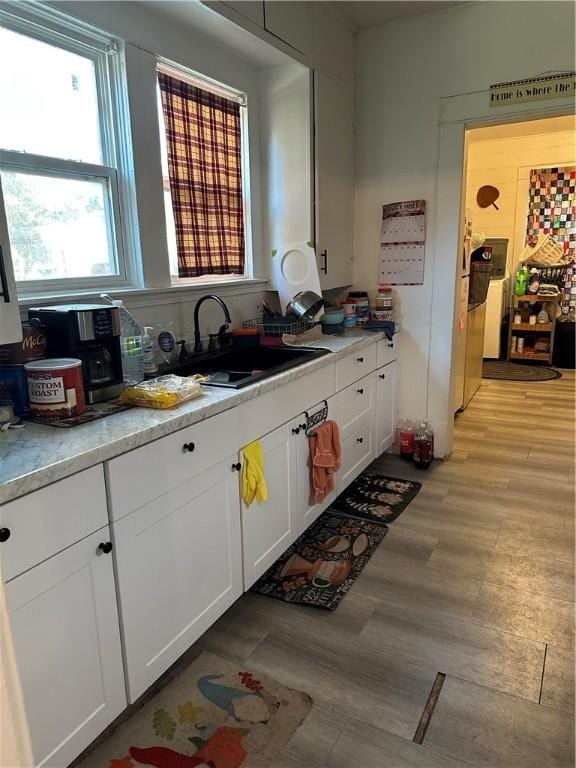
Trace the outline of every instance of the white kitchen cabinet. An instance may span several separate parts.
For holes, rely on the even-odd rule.
[[[22,332],[18,299],[12,261],[8,230],[1,183],[0,178],[0,344],[17,342],[22,340]]]
[[[100,549],[100,544],[110,544],[109,530],[107,526],[8,582],[5,588],[15,648],[31,735],[35,766],[58,768],[69,764],[126,707],[126,699],[112,555]]]
[[[357,427],[346,437],[342,441],[342,467],[339,476],[338,488],[341,493],[372,461],[375,457],[375,430],[372,418]]]
[[[292,423],[292,429],[297,431],[295,436],[296,452],[296,476],[298,520],[298,530],[299,534],[303,533],[320,515],[338,495],[337,488],[320,503],[312,502],[310,456],[308,438],[306,434],[306,414],[304,413]],[[328,409],[328,419],[336,419],[336,397],[327,399]],[[325,403],[320,403],[309,409],[308,413],[312,415],[322,408]],[[338,474],[334,477],[337,481]]]
[[[296,539],[299,533],[297,505],[297,463],[296,456],[298,436],[291,431],[297,427],[297,420],[283,425],[260,439],[264,457],[264,469],[268,492],[268,500],[259,505],[255,500],[248,506],[242,500],[242,519],[244,590],[248,589]]]
[[[125,646],[129,699],[132,703],[242,594],[241,542],[238,475],[235,454],[176,486],[113,524],[121,618]]]
[[[294,2],[282,0],[274,0],[264,2],[265,26],[266,30],[300,52],[309,55],[312,48],[312,36],[310,12],[310,4],[306,2]]]
[[[315,190],[316,246],[322,288],[327,289],[349,285],[352,281],[353,233],[354,225],[354,137],[353,114],[353,86],[320,70],[314,70],[315,134]]]
[[[263,0],[227,0],[224,4],[241,14],[242,16],[261,27],[264,27],[264,4]]]
[[[378,369],[376,373],[377,380],[376,391],[376,455],[379,455],[391,447],[395,441],[396,419],[396,380],[397,362],[393,361]]]

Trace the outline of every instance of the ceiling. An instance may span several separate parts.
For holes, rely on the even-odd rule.
[[[534,135],[567,131],[576,132],[576,116],[572,115],[511,123],[468,130],[468,140],[473,142],[500,139]]]
[[[463,0],[331,0],[329,4],[333,10],[355,30],[360,30],[367,27],[379,25],[405,18],[429,13],[464,4]]]

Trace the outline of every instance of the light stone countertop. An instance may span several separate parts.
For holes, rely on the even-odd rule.
[[[76,427],[64,429],[27,422],[25,428],[0,433],[0,505],[23,495],[222,412],[317,370],[329,362],[333,362],[354,350],[359,350],[385,337],[383,333],[366,332],[354,330],[341,337],[326,336],[305,346],[313,348],[322,347],[330,349],[332,354],[321,357],[239,390],[205,387],[202,396],[169,410],[135,408]]]

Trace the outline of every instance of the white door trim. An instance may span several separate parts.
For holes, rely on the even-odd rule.
[[[453,443],[453,414],[452,409],[454,382],[453,362],[457,314],[458,264],[463,222],[465,162],[465,128],[573,114],[573,101],[570,97],[552,101],[512,105],[503,109],[490,107],[489,90],[440,99],[436,214],[433,235],[434,266],[432,292],[431,330],[428,382],[428,416],[438,433],[439,443],[444,448],[438,453],[446,456],[451,452]]]

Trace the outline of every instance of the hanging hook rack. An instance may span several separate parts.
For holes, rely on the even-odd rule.
[[[327,400],[323,400],[323,406],[320,410],[315,413],[311,415],[305,410],[306,423],[306,427],[305,432],[308,437],[311,431],[322,423],[327,420],[328,414],[328,404]]]

